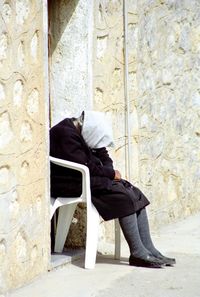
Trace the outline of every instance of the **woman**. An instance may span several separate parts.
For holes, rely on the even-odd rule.
[[[107,123],[104,113],[92,111],[84,111],[79,118],[67,118],[50,129],[50,155],[59,158],[83,164],[89,168],[91,181],[92,202],[104,220],[109,220],[118,218],[120,225],[130,249],[129,265],[158,268],[164,265],[171,265],[175,264],[175,259],[163,256],[155,247],[151,239],[149,228],[148,220],[145,207],[150,203],[142,192],[127,181],[121,178],[121,173],[113,168],[113,161],[109,156],[106,148],[113,145],[112,131]],[[51,165],[51,197],[63,197],[80,195],[81,191],[81,175],[79,172],[52,164]]]

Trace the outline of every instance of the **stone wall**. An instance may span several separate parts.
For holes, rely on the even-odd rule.
[[[46,131],[48,124],[46,102],[45,103],[46,89],[44,66],[45,60],[45,48],[43,30],[43,6],[45,2],[38,0],[34,1],[28,0],[5,1],[1,0],[0,5],[0,219],[0,292],[3,293],[10,289],[20,286],[34,277],[47,270],[49,258],[49,235],[48,192],[48,167],[47,159],[48,145]]]
[[[199,167],[200,157],[199,151],[200,143],[200,90],[199,86],[200,80],[200,2],[195,0],[187,1],[162,0],[158,1],[143,0],[138,2],[138,28],[137,61],[138,65],[137,74],[138,95],[136,100],[138,113],[140,137],[139,142],[139,166],[140,177],[139,182],[143,189],[148,195],[152,203],[151,207],[152,213],[151,217],[156,226],[188,215],[200,210],[200,171]]]
[[[84,108],[91,109],[92,105],[92,64],[92,32],[93,28],[92,15],[93,8],[92,3],[94,1],[76,0],[72,0],[68,1],[64,0],[55,1],[51,0],[49,3],[49,29],[50,69],[51,104],[51,126],[69,116],[79,115]]]
[[[199,180],[200,175],[199,166],[199,149],[200,141],[199,134],[200,124],[199,120],[200,100],[199,86],[200,70],[199,56],[200,46],[200,19],[198,9],[199,1],[151,1],[134,1],[128,1],[128,29],[129,81],[131,152],[130,164],[131,168],[131,181],[140,187],[149,198],[151,202],[150,211],[151,224],[155,227],[188,215],[200,209]],[[122,1],[109,1],[97,0],[95,9],[94,52],[94,109],[105,111],[111,114],[116,144],[115,150],[111,151],[116,167],[122,171],[123,175],[127,177],[127,159],[126,104],[124,97],[124,77],[123,12]],[[111,225],[106,223],[103,234],[110,238]]]
[[[136,1],[138,0],[127,1],[128,9],[128,22],[129,86],[130,112],[129,116],[130,128],[130,179],[133,183],[141,188],[151,201],[150,212],[150,219],[154,227],[188,215],[200,209],[199,205],[199,182],[200,172],[198,167],[199,161],[199,121],[200,99],[199,89],[200,69],[199,55],[200,47],[200,32],[199,1],[148,0]],[[94,27],[91,19],[92,1],[66,1],[51,1],[50,15],[51,61],[51,104],[52,108],[51,119],[52,125],[67,116],[77,114],[84,108],[94,108],[108,113],[112,121],[116,146],[110,152],[115,162],[115,166],[122,172],[123,177],[128,177],[127,115],[126,110],[124,70],[124,41],[123,0],[94,0]],[[111,238],[113,231],[112,223],[101,224],[102,238]],[[93,28],[93,97],[91,93],[91,35]]]

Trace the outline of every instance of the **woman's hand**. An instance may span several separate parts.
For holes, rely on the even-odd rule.
[[[115,170],[115,175],[114,180],[120,180],[121,178],[121,173],[117,170]]]

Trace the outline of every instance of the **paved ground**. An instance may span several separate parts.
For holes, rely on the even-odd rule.
[[[176,266],[159,269],[137,268],[127,266],[128,254],[127,246],[124,242],[122,252],[122,258],[121,262],[113,260],[107,256],[98,256],[96,266],[94,270],[87,270],[83,269],[83,260],[81,259],[44,275],[27,286],[17,290],[8,296],[11,297],[200,297],[200,213],[187,219],[172,225],[164,227],[160,231],[153,235],[154,241],[161,251],[170,256],[175,256],[177,260]]]

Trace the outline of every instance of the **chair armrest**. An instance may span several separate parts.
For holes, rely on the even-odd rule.
[[[50,161],[55,164],[60,166],[72,169],[77,170],[81,172],[84,172],[88,170],[88,167],[82,164],[81,164],[74,162],[62,159],[57,158],[50,156]]]
[[[88,167],[82,164],[61,159],[50,156],[50,158],[49,158],[51,162],[57,165],[79,171],[82,173],[82,179],[83,177],[82,184],[82,195],[87,199],[92,199],[88,197],[91,197],[90,182],[90,176]]]

